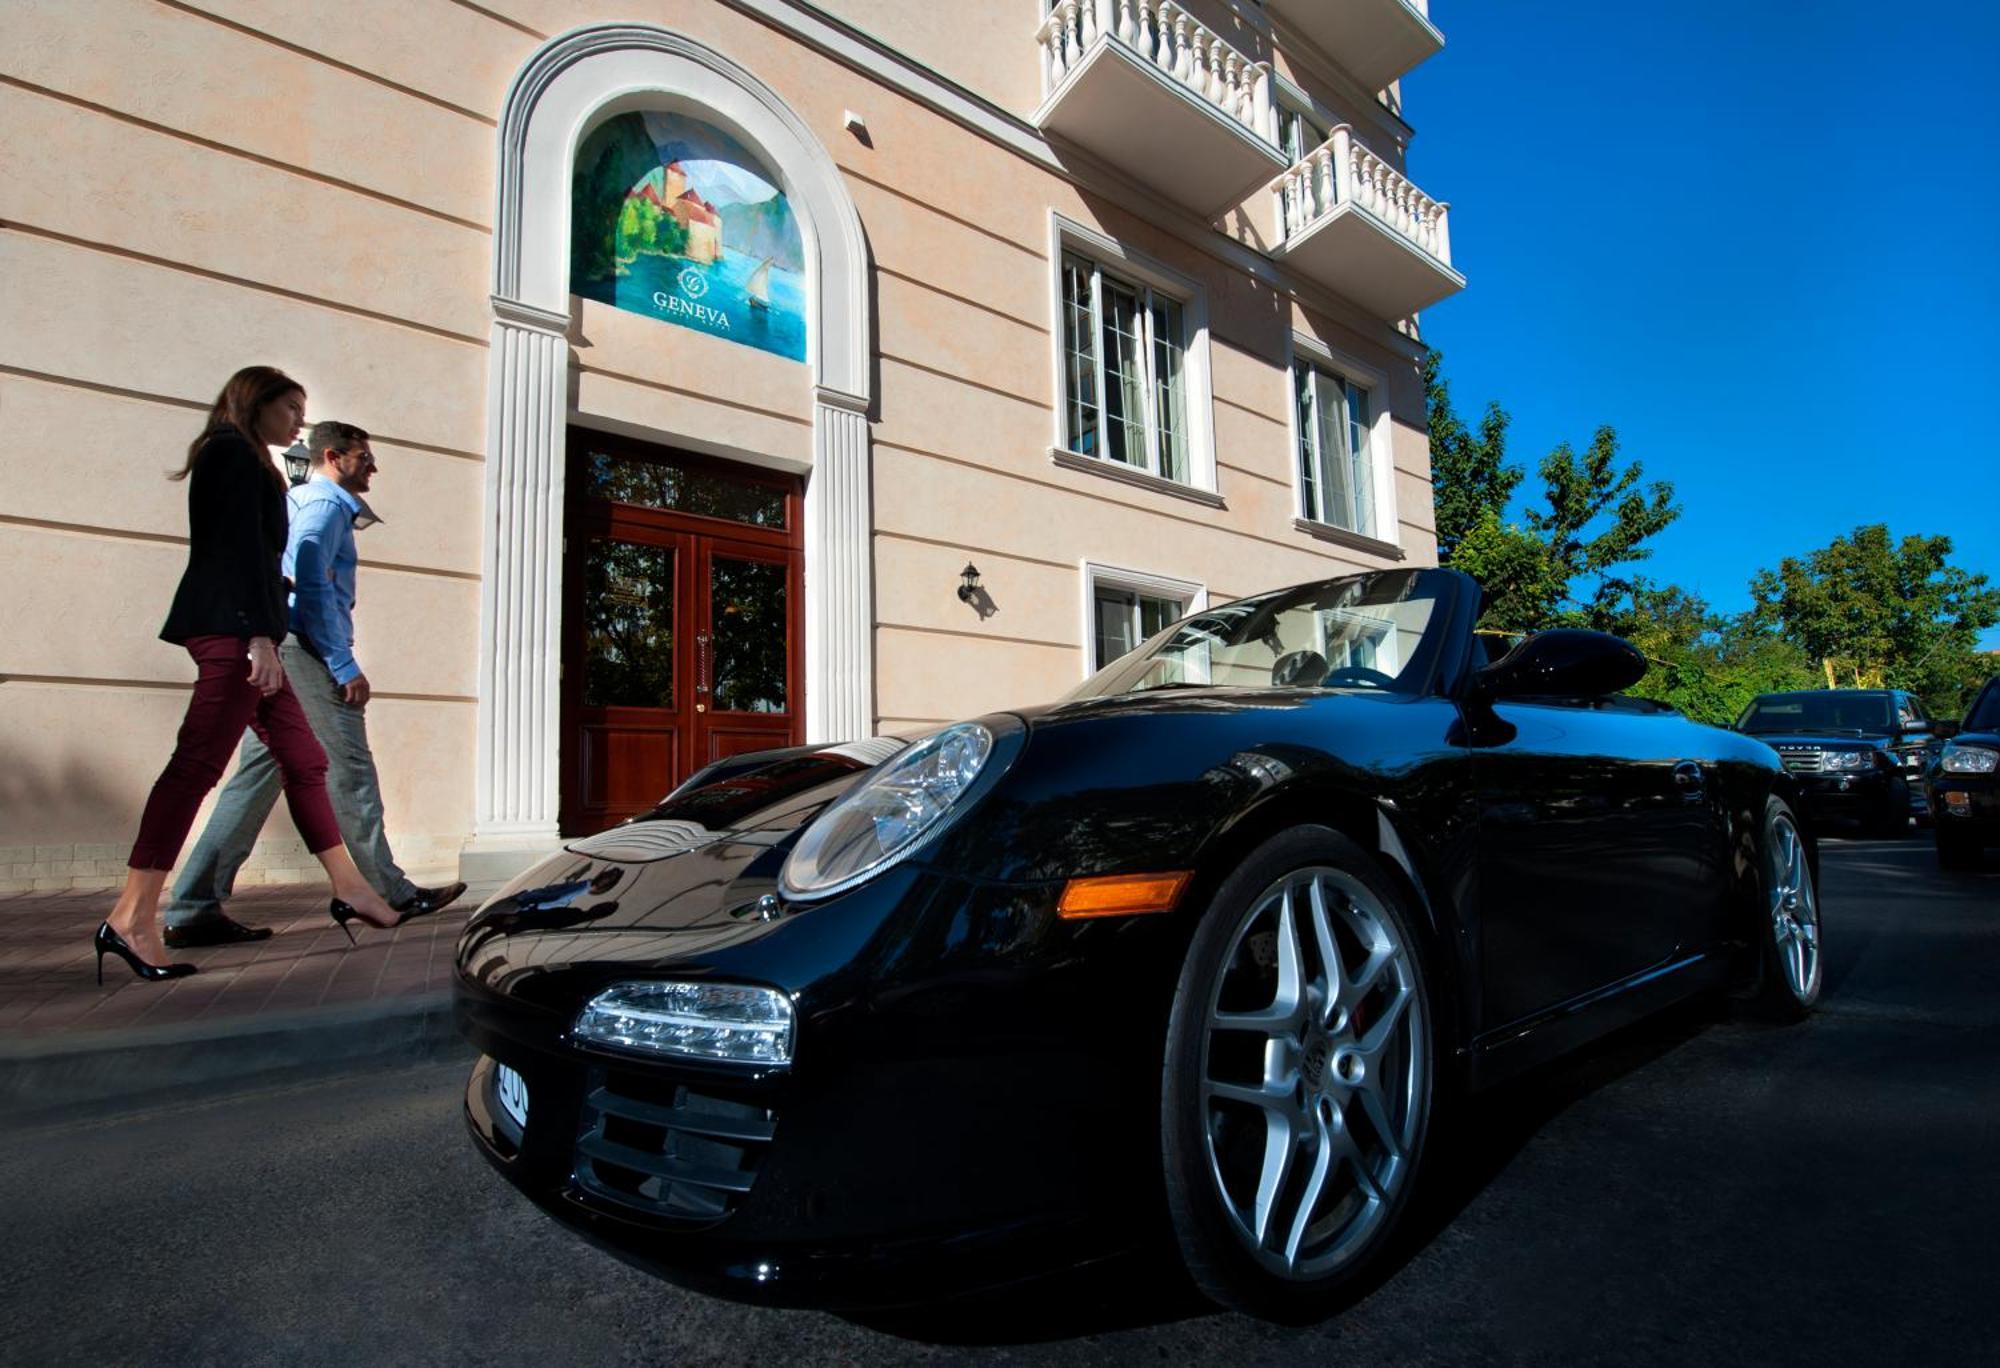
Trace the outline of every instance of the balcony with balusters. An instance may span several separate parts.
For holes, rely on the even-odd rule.
[[[1281,240],[1273,256],[1386,320],[1400,320],[1464,288],[1465,278],[1451,266],[1447,203],[1433,199],[1361,142],[1344,123],[1324,142],[1287,170],[1273,186]]]
[[[1251,59],[1170,0],[1056,0],[1038,30],[1045,96],[1036,116],[1036,125],[1127,173],[1177,203],[1205,216],[1234,206],[1284,165],[1286,158],[1277,146],[1277,117],[1270,63]]]
[[[1264,0],[1266,10],[1327,54],[1369,91],[1380,91],[1443,48],[1444,37],[1428,18],[1429,0]]]

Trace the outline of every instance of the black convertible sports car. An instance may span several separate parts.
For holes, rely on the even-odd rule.
[[[938,1269],[1083,1258],[1169,1226],[1197,1283],[1223,1303],[1283,1317],[1309,1315],[1380,1256],[1421,1182],[1441,1104],[1689,994],[1733,983],[1777,1015],[1803,1015],[1820,991],[1815,847],[1789,776],[1768,747],[1617,694],[1646,668],[1631,646],[1596,633],[1543,632],[1489,664],[1472,631],[1480,591],[1462,574],[1426,568],[1327,580],[1214,607],[1174,625],[1053,704],[966,721],[921,738],[782,750],[718,761],[642,816],[554,855],[490,900],[464,933],[457,959],[458,1018],[481,1052],[465,1100],[470,1130],[493,1164],[548,1210],[633,1260],[780,1298],[915,1300]]]

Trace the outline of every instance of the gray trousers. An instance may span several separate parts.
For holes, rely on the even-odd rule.
[[[392,905],[412,897],[418,889],[394,860],[384,829],[384,812],[376,767],[367,740],[363,709],[346,704],[325,664],[290,636],[280,646],[281,661],[312,730],[328,757],[327,789],[342,838],[365,880]],[[237,769],[222,791],[201,837],[182,866],[164,915],[167,926],[183,927],[221,913],[221,903],[231,895],[235,878],[282,792],[282,774],[275,758],[251,730],[245,734]]]

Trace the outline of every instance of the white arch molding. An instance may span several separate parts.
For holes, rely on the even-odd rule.
[[[815,392],[813,456],[805,494],[806,727],[809,740],[861,737],[872,732],[872,565],[870,553],[870,326],[867,241],[838,169],[811,131],[774,92],[734,62],[684,36],[646,25],[610,24],[580,28],[552,39],[524,66],[510,89],[499,131],[499,180],[493,281],[474,830],[462,863],[482,874],[503,874],[558,841],[560,596],[569,323],[570,184],[575,152],[586,133],[612,114],[649,106],[685,109],[721,125],[758,153],[778,178],[801,224],[811,280],[808,357]]]

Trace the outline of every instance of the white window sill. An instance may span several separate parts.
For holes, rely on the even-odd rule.
[[[1330,524],[1299,517],[1294,519],[1294,528],[1320,540],[1390,560],[1399,561],[1406,559],[1406,554],[1400,546]]]
[[[1221,494],[1168,479],[1107,459],[1082,455],[1060,447],[1050,447],[1050,455],[1054,464],[1065,469],[1086,472],[1152,491],[1182,498],[1222,510],[1228,506]]]

